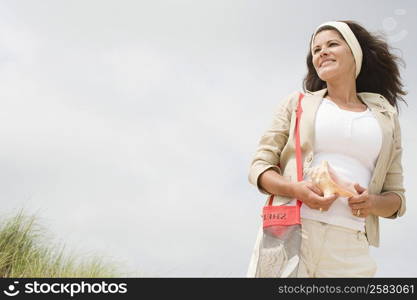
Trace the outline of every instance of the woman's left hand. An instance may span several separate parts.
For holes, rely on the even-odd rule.
[[[368,190],[356,183],[354,187],[358,194],[357,196],[353,196],[349,198],[348,199],[348,203],[351,209],[353,215],[355,216],[364,218],[371,214],[372,209],[374,204],[372,195],[368,195]]]

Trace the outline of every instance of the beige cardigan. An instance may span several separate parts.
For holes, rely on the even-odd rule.
[[[406,209],[403,182],[403,173],[401,161],[402,152],[400,127],[397,112],[383,96],[375,93],[358,93],[358,97],[366,104],[374,115],[381,127],[383,135],[382,147],[368,188],[369,194],[382,194],[390,192],[396,193],[401,199],[401,205],[399,209],[391,218],[395,218],[404,214]],[[295,182],[297,178],[295,154],[295,145],[294,134],[296,110],[299,92],[294,92],[281,102],[273,117],[273,121],[270,127],[261,138],[257,149],[250,167],[249,181],[257,187],[263,194],[269,194],[258,186],[258,178],[266,170],[273,169],[282,175],[290,178]],[[300,124],[300,137],[303,160],[303,172],[306,173],[312,163],[314,152],[314,132],[315,116],[318,108],[327,89],[323,89],[315,92],[307,92],[302,102],[303,111]],[[371,246],[379,247],[379,216],[369,215],[365,221],[366,235]],[[262,234],[262,228],[260,228],[253,252],[248,272],[249,278],[255,275],[259,246]],[[273,205],[285,204],[292,200],[288,197],[276,196]],[[277,166],[280,162],[281,169]]]
[[[383,133],[382,147],[368,188],[370,194],[383,194],[389,192],[393,192],[399,195],[401,199],[401,207],[391,218],[402,216],[405,212],[405,200],[401,159],[402,152],[400,128],[396,111],[383,96],[373,93],[358,93],[359,98],[370,108],[380,125]],[[299,92],[295,92],[282,101],[274,115],[272,124],[261,138],[250,168],[249,181],[258,187],[261,192],[267,194],[257,185],[259,176],[268,169],[274,169],[283,176],[288,176],[295,181],[297,177],[296,172],[294,134],[296,108]],[[325,93],[327,89],[314,92],[307,92],[302,102],[303,112],[300,125],[300,136],[303,159],[304,174],[308,169],[313,159],[314,150],[314,129],[315,115]],[[366,233],[370,244],[379,247],[378,217],[373,215],[366,218]],[[284,197],[274,197],[278,200],[273,205],[288,203],[291,199]],[[280,163],[281,169],[276,166]]]

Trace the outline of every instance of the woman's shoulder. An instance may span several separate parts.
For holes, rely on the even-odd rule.
[[[361,92],[359,93],[358,93],[363,100],[369,105],[377,108],[381,108],[386,110],[392,113],[396,114],[397,112],[396,110],[390,103],[383,95],[377,93],[365,92]]]
[[[298,99],[301,92],[299,91],[294,91],[279,100],[278,109],[280,109],[283,107],[284,107],[290,110],[295,108],[297,104]]]

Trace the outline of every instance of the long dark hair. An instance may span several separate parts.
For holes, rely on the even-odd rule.
[[[363,60],[360,73],[356,80],[356,86],[357,92],[366,92],[377,93],[385,97],[389,102],[393,106],[398,110],[398,99],[406,103],[403,97],[408,93],[403,90],[398,64],[400,63],[405,67],[404,60],[390,52],[391,49],[385,40],[384,36],[380,34],[371,33],[354,21],[339,21],[347,24],[355,35],[362,49],[363,55]],[[303,87],[304,91],[317,91],[327,87],[326,82],[320,79],[312,63],[311,44],[310,39],[308,54],[306,59],[308,72],[303,81]],[[326,30],[335,30],[344,41],[343,36],[334,27],[328,26],[323,26],[316,33]]]

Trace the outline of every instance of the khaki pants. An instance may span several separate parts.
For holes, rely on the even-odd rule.
[[[298,277],[373,277],[376,271],[376,264],[369,254],[369,245],[366,237],[364,233],[359,231],[308,219],[302,219],[302,234],[301,257],[298,274]]]

